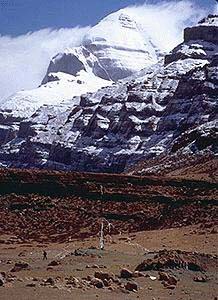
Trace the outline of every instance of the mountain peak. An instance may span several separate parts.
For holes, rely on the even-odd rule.
[[[131,16],[128,12],[127,14],[124,9],[121,10],[114,13],[110,14],[101,20],[99,23],[104,22],[109,22],[117,25],[118,24],[122,27],[132,29],[137,29],[137,23],[134,18],[135,17]]]
[[[64,72],[78,77],[79,72],[83,70],[93,73],[96,76],[108,81],[116,81],[129,76],[145,67],[157,62],[158,58],[157,51],[150,38],[144,31],[140,29],[140,25],[128,14],[127,14],[122,10],[111,14],[102,19],[98,24],[91,28],[85,36],[80,47],[70,48],[55,56],[51,61],[46,75],[42,82],[44,84],[52,80],[53,76],[49,76],[50,73],[59,72]]]
[[[128,14],[122,11],[118,11],[104,18],[86,34],[83,40],[83,46],[87,48],[91,53],[97,57],[100,64],[105,71],[103,75],[103,79],[109,79],[115,81],[131,75],[146,66],[157,62],[158,56],[157,58],[156,49],[152,43],[151,38],[142,31],[139,24]],[[97,70],[96,73],[99,77],[102,77],[102,73]]]

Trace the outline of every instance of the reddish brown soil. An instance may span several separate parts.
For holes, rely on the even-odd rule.
[[[117,175],[49,172],[45,171],[31,171],[1,170],[0,175],[0,234],[16,234],[22,240],[53,241],[65,241],[69,238],[83,238],[97,234],[99,230],[99,223],[103,216],[113,224],[113,233],[128,232],[176,227],[202,223],[212,227],[216,220],[217,210],[217,193],[216,184],[202,181],[196,181]]]
[[[48,171],[0,170],[0,252],[1,262],[0,276],[4,277],[5,283],[0,288],[0,299],[5,300],[57,300],[61,299],[92,300],[96,299],[107,300],[129,299],[164,300],[194,300],[217,299],[217,250],[218,246],[217,233],[217,186],[215,182],[200,180],[188,180],[181,178],[147,177],[107,174],[64,173]],[[89,284],[88,276],[94,276],[96,270],[113,273],[117,282],[99,289]],[[109,236],[107,228],[105,231],[105,251],[98,250],[101,221],[104,216],[112,225],[112,230]],[[119,279],[121,268],[127,268],[132,272],[142,264],[144,274],[142,278]],[[164,271],[166,277],[176,278],[177,284],[173,286],[159,280],[159,271]],[[133,293],[125,289],[126,284],[137,284],[139,290]],[[12,272],[21,260],[23,265],[28,264],[28,268],[20,271]],[[42,261],[42,255],[45,248],[48,254],[48,260]],[[71,286],[73,280],[78,281],[79,287]],[[50,267],[51,261],[57,261],[57,265]],[[85,255],[74,255],[75,250]]]

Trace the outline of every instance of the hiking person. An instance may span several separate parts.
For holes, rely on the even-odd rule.
[[[43,260],[47,260],[47,253],[44,249],[43,254]]]

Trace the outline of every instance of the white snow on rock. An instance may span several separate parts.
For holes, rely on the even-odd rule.
[[[209,16],[201,20],[196,26],[218,26],[218,16],[216,15],[209,15]]]
[[[79,96],[82,94],[89,92],[94,92],[103,86],[111,85],[111,82],[102,79],[96,76],[92,73],[88,73],[83,70],[78,73],[78,76],[74,76],[59,72],[49,75],[54,75],[56,79],[55,81],[49,82],[33,90],[21,91],[6,99],[0,103],[2,110],[11,110],[14,116],[26,118],[31,116],[38,108],[44,105],[57,105],[63,103],[71,103],[73,106],[79,103],[75,100],[78,98],[73,98],[73,96]]]
[[[97,57],[101,65],[106,72],[107,79],[116,80],[129,76],[135,72],[140,70],[147,65],[150,65],[156,62],[158,58],[156,53],[156,49],[152,43],[151,38],[147,35],[146,37],[144,32],[132,17],[120,11],[119,11],[106,17],[89,31],[84,38],[83,45]],[[95,70],[99,76],[105,76],[105,74],[101,74],[100,70]]]
[[[140,29],[140,25],[135,22],[131,16],[124,14],[121,10],[106,17],[95,26],[86,34],[80,47],[68,48],[62,53],[57,54],[51,61],[46,75],[42,82],[41,86],[33,90],[21,91],[0,102],[0,109],[5,110],[12,111],[14,116],[25,117],[29,117],[39,108],[44,105],[56,105],[65,102],[69,102],[73,99],[72,105],[76,104],[73,96],[80,96],[85,93],[90,92],[94,92],[103,87],[110,86],[113,82],[131,75],[140,70],[157,62],[158,57],[156,53],[157,48],[153,45],[149,36],[146,37],[145,32]]]

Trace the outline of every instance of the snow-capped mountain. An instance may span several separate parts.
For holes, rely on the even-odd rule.
[[[80,47],[68,48],[62,53],[57,54],[51,61],[45,76],[40,87],[32,90],[19,92],[5,100],[0,102],[1,109],[11,110],[15,116],[26,117],[30,116],[39,108],[44,105],[54,105],[72,102],[72,98],[88,92],[95,92],[100,88],[106,86],[110,86],[113,82],[131,75],[145,67],[153,64],[157,62],[160,51],[153,45],[150,37],[146,36],[145,32],[135,20],[130,16],[121,11],[119,11],[106,17],[90,30],[85,36]]]
[[[72,98],[67,100],[40,106],[30,118],[21,117],[6,109],[0,113],[0,139],[1,143],[0,154],[0,161],[6,166],[50,168],[83,171],[122,172],[140,160],[148,161],[164,155],[171,156],[177,154],[176,159],[187,154],[191,155],[200,154],[204,155],[205,151],[212,153],[216,153],[216,127],[218,84],[218,28],[217,24],[218,16],[209,16],[193,27],[185,30],[184,35],[184,42],[167,55],[164,62],[160,61],[154,64],[145,63],[151,59],[144,55],[144,61],[140,69],[141,53],[137,57],[137,50],[133,51],[135,57],[140,71],[131,76],[134,70],[128,72],[129,77],[94,92]],[[77,77],[82,72],[87,72],[88,66],[93,75],[104,81],[110,82],[106,76],[109,71],[112,76],[119,65],[118,75],[124,64],[131,70],[131,63],[127,65],[126,58],[117,53],[132,53],[131,51],[118,48],[113,49],[114,40],[101,39],[99,31],[94,34],[92,30],[85,38],[83,46],[60,55],[53,59],[40,89],[46,89],[45,85],[55,84],[63,79],[58,80],[58,75]],[[119,19],[124,26],[124,30],[137,30],[132,23],[122,15]],[[153,59],[157,59],[155,47],[151,51]],[[129,42],[128,49],[135,46]],[[105,61],[106,52],[110,59]]]

